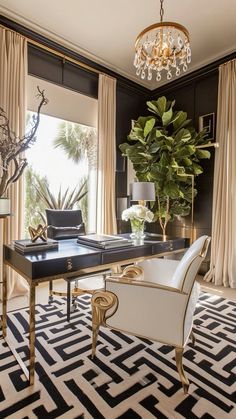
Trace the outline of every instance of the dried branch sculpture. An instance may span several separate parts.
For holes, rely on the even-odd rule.
[[[19,179],[27,165],[27,160],[22,154],[36,142],[36,132],[38,128],[40,120],[40,113],[42,106],[48,104],[48,99],[45,97],[44,90],[40,90],[38,86],[38,92],[37,96],[40,100],[37,112],[32,118],[30,131],[26,133],[23,137],[18,137],[10,128],[10,123],[5,111],[0,106],[0,197],[2,197],[8,189],[9,185],[15,182]]]

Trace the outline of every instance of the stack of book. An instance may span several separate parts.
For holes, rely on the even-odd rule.
[[[80,244],[88,246],[96,247],[102,249],[110,249],[128,246],[132,246],[133,244],[132,240],[118,236],[104,235],[94,234],[90,234],[92,235],[84,235],[78,236],[77,242]]]
[[[54,240],[48,238],[46,242],[38,238],[36,242],[33,242],[29,239],[24,239],[22,240],[17,240],[13,241],[15,250],[23,254],[31,252],[43,251],[54,250],[58,248],[58,242]]]

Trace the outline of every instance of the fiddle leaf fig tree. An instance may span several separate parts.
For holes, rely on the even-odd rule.
[[[159,220],[164,236],[168,222],[173,220],[175,216],[185,216],[189,214],[191,209],[192,195],[192,180],[204,171],[199,163],[201,159],[210,159],[210,152],[197,147],[207,143],[205,132],[204,130],[198,133],[191,124],[191,120],[187,118],[187,112],[174,110],[175,101],[169,101],[163,96],[156,100],[147,102],[147,104],[150,115],[139,117],[135,122],[128,136],[128,141],[120,145],[123,156],[127,156],[133,165],[138,181],[146,181],[155,182],[156,192],[156,201],[152,209],[155,213],[155,217]],[[194,196],[198,193],[194,187]]]

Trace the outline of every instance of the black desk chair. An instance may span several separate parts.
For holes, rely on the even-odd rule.
[[[47,233],[49,238],[57,240],[62,240],[76,238],[80,235],[85,235],[85,226],[83,222],[81,210],[63,210],[45,209],[48,227],[47,228]],[[98,272],[100,273],[87,274],[78,278],[67,278],[67,292],[59,292],[53,290],[53,281],[49,281],[49,304],[53,303],[53,296],[56,295],[62,297],[67,296],[67,320],[70,321],[70,315],[71,311],[75,311],[77,308],[77,297],[84,294],[92,294],[96,291],[100,290],[104,288],[104,282],[106,275],[111,273],[111,271]],[[74,288],[71,293],[71,282],[74,282]]]

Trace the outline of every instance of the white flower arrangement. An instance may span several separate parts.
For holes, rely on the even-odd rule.
[[[154,216],[154,214],[146,207],[142,205],[132,205],[131,207],[127,209],[122,212],[122,220],[129,221],[127,220],[133,221],[131,220],[145,221],[150,222],[153,220]]]

